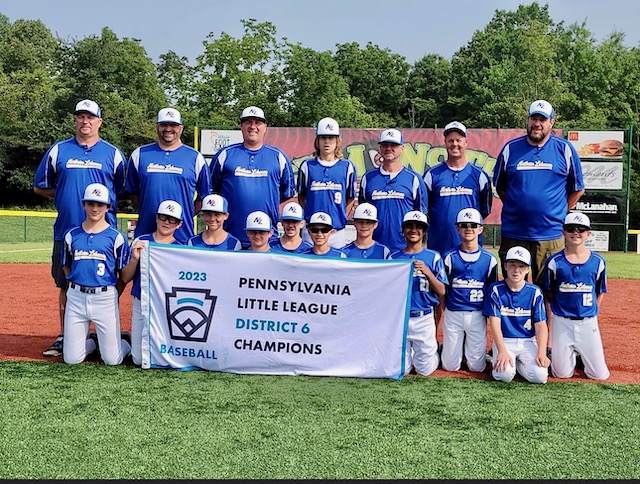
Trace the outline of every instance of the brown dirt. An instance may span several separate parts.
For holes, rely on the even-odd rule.
[[[16,360],[61,362],[62,358],[49,358],[42,356],[42,351],[52,343],[60,329],[57,307],[58,290],[52,281],[49,264],[0,264],[0,278],[3,282],[3,288],[0,294],[0,360]],[[604,298],[599,320],[608,365],[611,372],[609,383],[640,383],[640,362],[637,358],[636,350],[640,345],[640,297],[640,280],[620,280],[608,279],[608,292]],[[131,307],[132,299],[129,293],[130,285],[121,297],[120,304],[122,330],[130,331]],[[491,379],[489,370],[479,375],[467,371],[449,372],[439,369],[431,375],[438,376]],[[572,381],[590,381],[578,369]],[[551,377],[549,381],[562,381]]]

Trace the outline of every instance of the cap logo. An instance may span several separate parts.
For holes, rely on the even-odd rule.
[[[520,250],[516,250],[515,253],[517,255],[521,257],[524,257],[524,253]]]
[[[84,101],[82,104],[83,107],[87,107],[87,108],[91,107],[91,105],[88,101]]]
[[[261,217],[255,217],[254,219],[254,223],[260,225],[264,224],[263,223],[263,221]]]
[[[170,118],[176,118],[175,112],[173,111],[166,111],[165,116],[166,116]]]
[[[249,112],[251,114],[255,114],[253,115],[257,114],[257,111],[254,109],[250,109]]]
[[[102,196],[102,193],[100,189],[98,188],[94,188],[92,192],[91,192],[92,194],[97,196],[100,197]]]
[[[365,209],[363,212],[364,215],[373,216],[373,215],[370,209]]]
[[[463,216],[463,218],[467,219],[471,219],[472,217],[471,213],[467,212],[465,212]]]
[[[173,213],[173,212],[177,211],[176,210],[175,206],[171,204],[167,204],[166,207],[167,210]]]

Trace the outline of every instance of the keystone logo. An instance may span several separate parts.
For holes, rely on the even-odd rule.
[[[206,342],[213,317],[217,296],[210,295],[210,290],[203,289],[173,287],[171,293],[165,293],[166,314],[169,331],[171,339],[196,342]]]

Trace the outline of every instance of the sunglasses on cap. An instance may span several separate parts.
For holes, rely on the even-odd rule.
[[[577,232],[581,234],[589,230],[590,229],[584,226],[574,225],[566,225],[568,226],[564,226],[564,230],[569,233]]]
[[[164,222],[168,222],[171,224],[177,224],[181,221],[180,220],[174,217],[165,215],[166,214],[157,214],[157,216],[159,220]]]
[[[466,229],[475,229],[479,227],[479,225],[478,223],[468,222],[463,222],[457,224],[459,228]]]
[[[328,233],[333,229],[330,227],[309,227],[309,231],[314,234],[322,233],[324,234]]]

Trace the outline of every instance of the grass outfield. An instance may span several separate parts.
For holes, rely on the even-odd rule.
[[[400,380],[263,376],[198,371],[186,372],[84,364],[0,362],[2,428],[0,432],[0,478],[7,479],[539,479],[636,479],[640,473],[640,386],[590,383],[507,384],[485,380],[411,377]]]

